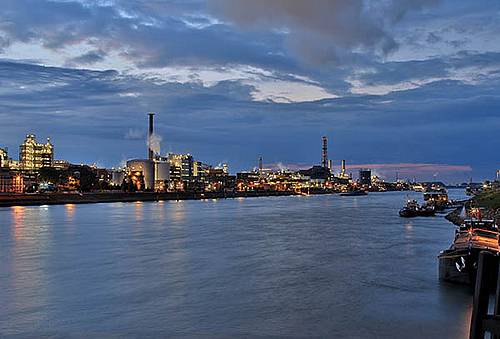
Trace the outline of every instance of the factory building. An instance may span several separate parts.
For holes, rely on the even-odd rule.
[[[166,161],[156,160],[154,161],[155,185],[155,191],[166,191],[168,187],[168,184],[170,180],[170,164]]]
[[[367,169],[360,169],[359,172],[359,183],[362,185],[371,186],[372,182],[371,181],[371,170]]]
[[[127,161],[127,171],[130,179],[135,189],[139,191],[146,190],[154,190],[155,176],[154,161],[147,159],[135,159],[133,160]]]
[[[64,160],[54,160],[52,166],[53,168],[63,170],[68,170],[70,166],[70,164],[68,161]]]
[[[7,170],[0,169],[0,193],[24,193],[24,180],[23,176],[19,173]]]
[[[114,186],[122,186],[122,185],[124,182],[126,175],[126,171],[122,169],[112,169],[111,172],[111,179],[110,184]]]
[[[35,135],[30,134],[26,136],[25,141],[20,146],[19,158],[20,168],[25,171],[36,171],[42,168],[47,167],[51,167],[54,159],[54,148],[50,141],[49,137],[47,140],[47,143],[43,144],[36,141]]]
[[[195,163],[192,155],[188,154],[179,154],[169,153],[167,156],[167,160],[170,165],[170,177],[171,181],[177,182],[190,183],[193,181],[195,174],[194,176]]]
[[[316,182],[324,182],[329,179],[330,175],[330,171],[327,167],[319,166],[313,166],[312,168],[305,170],[301,170],[300,169],[299,174],[303,176],[308,177],[312,180]]]
[[[8,156],[7,151],[1,148],[0,149],[0,168],[7,167],[8,163]]]
[[[126,169],[125,173],[118,171],[114,171],[112,174],[112,184],[117,185],[120,181],[120,185],[124,180],[129,182],[135,190],[144,191],[162,191],[167,189],[169,181],[171,180],[171,165],[167,159],[158,156],[153,150],[152,139],[154,131],[154,113],[149,113],[148,144],[148,159],[137,159],[129,160],[126,165]]]
[[[347,173],[346,168],[346,160],[342,160],[341,163],[341,170],[339,176],[340,180],[341,179],[347,180],[351,178],[349,174]]]

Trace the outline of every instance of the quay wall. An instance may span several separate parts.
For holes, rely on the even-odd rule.
[[[0,207],[23,206],[55,205],[60,204],[77,204],[100,203],[123,202],[150,201],[179,200],[221,199],[226,198],[251,197],[276,196],[285,196],[296,195],[296,193],[291,191],[251,191],[247,192],[206,192],[202,193],[194,192],[166,192],[162,193],[150,192],[136,192],[132,193],[118,192],[97,192],[78,194],[80,193],[47,193],[25,194],[4,194],[0,195]]]

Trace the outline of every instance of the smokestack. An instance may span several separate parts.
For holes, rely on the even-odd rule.
[[[323,136],[322,139],[322,144],[323,142],[322,149],[322,165],[324,168],[328,168],[328,140],[326,136]]]
[[[259,166],[259,174],[262,175],[263,169],[263,159],[261,155],[259,158],[258,168]]]
[[[149,160],[153,160],[154,158],[154,152],[152,146],[152,139],[154,131],[154,113],[149,113],[149,123],[148,142],[148,158]]]

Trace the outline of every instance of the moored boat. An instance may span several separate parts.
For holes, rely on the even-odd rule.
[[[450,248],[440,253],[438,257],[439,263],[439,276],[440,280],[461,284],[474,285],[476,276],[479,254],[482,251],[488,251],[496,255],[500,253],[499,242],[499,231],[498,227],[493,220],[477,220],[469,219],[456,229],[454,241]],[[492,273],[499,268],[491,267]]]
[[[450,203],[450,202],[447,191],[444,188],[436,190],[432,190],[424,192],[423,197],[427,205],[433,205],[435,210],[443,210],[449,207]]]
[[[433,206],[427,205],[420,206],[417,202],[416,200],[412,199],[411,200],[407,200],[407,202],[406,206],[402,208],[399,212],[399,216],[408,218],[422,216],[434,216],[435,214],[435,210]]]

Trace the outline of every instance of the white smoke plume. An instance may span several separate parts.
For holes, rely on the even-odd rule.
[[[159,135],[153,133],[152,135],[147,138],[147,146],[153,150],[154,154],[160,154],[161,148],[162,137]]]

